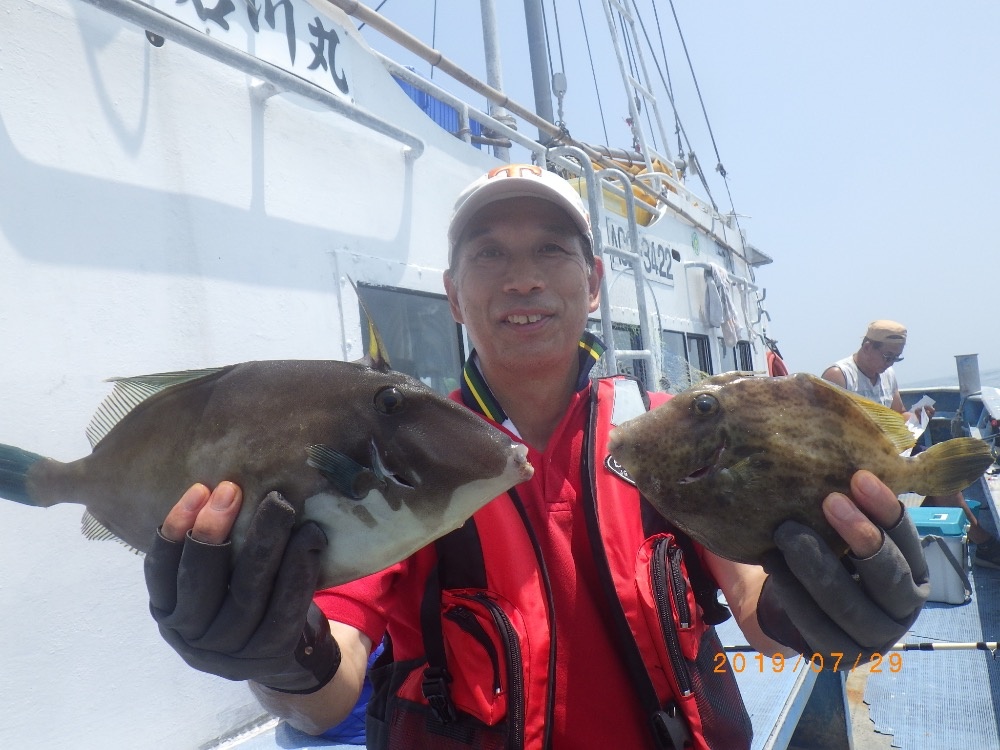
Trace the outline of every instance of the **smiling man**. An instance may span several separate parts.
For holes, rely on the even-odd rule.
[[[306,555],[288,542],[289,529],[275,528],[258,558],[213,573],[219,596],[198,598],[182,570],[151,571],[150,581],[177,580],[172,646],[198,668],[213,672],[213,660],[246,662],[241,671],[265,708],[307,732],[322,733],[355,706],[372,645],[384,641],[386,650],[371,672],[376,694],[368,705],[368,749],[509,748],[593,749],[750,748],[752,729],[731,671],[716,669],[723,652],[713,626],[730,615],[717,599],[719,588],[749,643],[764,653],[839,653],[851,663],[896,642],[919,612],[929,589],[918,537],[893,492],[866,471],[854,475],[850,497],[834,492],[823,501],[827,517],[856,555],[856,580],[809,528],[787,521],[774,536],[783,553],[769,571],[725,560],[706,551],[652,513],[632,483],[608,459],[608,436],[615,422],[665,401],[665,394],[642,394],[634,379],[590,377],[604,347],[585,327],[600,298],[603,263],[595,257],[589,214],[567,181],[534,165],[506,165],[473,182],[458,198],[449,233],[449,266],[443,280],[453,314],[475,344],[453,397],[527,446],[534,477],[490,502],[457,530],[384,572],[308,597],[281,596],[280,621],[267,618],[259,625],[266,638],[252,638],[231,654],[204,654],[190,639],[228,611],[226,588],[231,578],[260,580],[259,596],[268,597],[294,582],[300,593],[311,593],[309,577],[290,574]],[[165,520],[161,534],[179,545],[224,543],[237,511],[239,497],[225,483],[211,492],[193,489]],[[460,453],[448,435],[428,435]]]

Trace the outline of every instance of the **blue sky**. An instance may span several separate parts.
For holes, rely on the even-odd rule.
[[[770,329],[792,371],[820,372],[832,361],[855,351],[870,319],[894,318],[910,328],[905,360],[895,368],[902,384],[955,378],[955,355],[977,353],[982,370],[1000,369],[1000,262],[994,217],[1000,169],[1000,49],[1000,3],[978,0],[942,3],[894,0],[805,3],[788,0],[759,3],[674,1],[738,212],[751,241],[775,260],[757,273],[772,320]],[[433,0],[388,0],[381,13],[406,28],[453,59],[482,75],[478,1],[437,0],[437,29],[433,23]],[[573,0],[556,0],[569,82],[565,119],[572,135],[592,143],[604,141],[581,27],[579,5]],[[717,163],[679,46],[669,3],[657,2],[682,121],[706,171]],[[525,49],[518,29],[524,14],[520,0],[497,0],[506,90],[520,103],[532,103]],[[612,51],[595,49],[611,146],[627,146],[632,142],[622,121],[627,112]],[[591,43],[603,38],[603,14],[596,0],[586,0]],[[712,193],[722,209],[730,209],[724,186],[714,178]],[[650,0],[639,0],[651,35],[656,33]],[[434,80],[449,89],[446,76],[435,72]],[[427,76],[430,67],[421,61],[414,66]]]

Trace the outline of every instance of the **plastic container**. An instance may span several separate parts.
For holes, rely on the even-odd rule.
[[[916,507],[908,510],[920,536],[929,570],[931,589],[929,600],[952,604],[961,604],[967,602],[971,595],[967,574],[969,565],[967,532],[968,524],[963,508],[933,507]]]

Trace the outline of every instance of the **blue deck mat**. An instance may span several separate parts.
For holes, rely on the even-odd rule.
[[[1000,661],[984,651],[957,651],[897,652],[902,659],[894,673],[886,663],[881,673],[872,673],[868,679],[864,696],[877,732],[893,735],[892,746],[910,750],[969,750],[981,748],[1000,748]],[[950,605],[932,602],[926,605],[905,639],[909,642],[975,642],[1000,640],[1000,571],[973,566],[970,576],[974,590],[971,602],[963,605]],[[992,530],[993,521],[981,513],[979,517],[984,526]]]

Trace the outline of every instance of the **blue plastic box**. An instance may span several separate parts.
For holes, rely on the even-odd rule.
[[[907,509],[920,535],[929,570],[931,587],[929,600],[952,604],[962,604],[969,600],[971,593],[968,583],[967,572],[969,567],[967,534],[968,522],[962,508],[934,507],[918,507]]]

